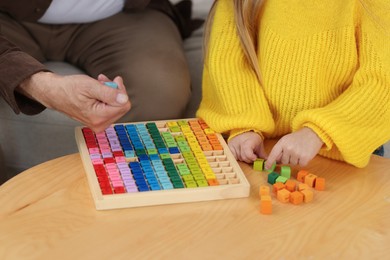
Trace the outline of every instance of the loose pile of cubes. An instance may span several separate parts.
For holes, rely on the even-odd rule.
[[[275,163],[270,169],[266,170],[268,172],[267,181],[272,186],[272,190],[278,200],[283,203],[290,203],[297,205],[310,202],[313,200],[314,194],[313,189],[320,191],[325,190],[325,179],[317,176],[305,170],[299,170],[297,174],[296,181],[291,178],[291,167],[284,165],[280,166],[280,173],[276,172],[277,165]],[[260,200],[260,214],[272,214],[272,203],[270,187],[266,185],[261,185],[259,190]],[[264,166],[266,160],[258,158],[253,165],[253,169],[257,171],[265,171]]]

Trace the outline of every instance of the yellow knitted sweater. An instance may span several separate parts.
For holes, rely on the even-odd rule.
[[[203,76],[203,95],[197,116],[203,119],[217,132],[230,134],[230,137],[246,131],[253,130],[260,133],[266,138],[277,138],[306,126],[315,131],[325,144],[319,154],[333,159],[345,161],[358,167],[366,167],[373,151],[378,147],[390,139],[390,2],[386,0],[362,0],[367,3],[363,5],[357,0],[270,0],[266,1],[261,14],[258,53],[259,66],[263,77],[263,86],[260,85],[253,71],[246,60],[236,31],[232,0],[218,0],[215,11]]]

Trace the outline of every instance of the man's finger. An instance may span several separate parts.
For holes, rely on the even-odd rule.
[[[99,80],[97,81],[104,82],[111,81],[107,76],[103,74],[99,74],[97,78]]]
[[[97,85],[92,88],[90,88],[91,99],[96,99],[110,106],[119,107],[117,106],[122,106],[128,103],[129,101],[128,95],[122,91],[117,90],[119,89],[114,89],[110,87],[106,86],[102,84],[95,84]]]

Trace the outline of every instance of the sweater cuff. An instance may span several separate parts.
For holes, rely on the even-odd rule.
[[[232,130],[231,130],[229,134],[228,141],[232,139],[234,137],[246,132],[250,132],[251,131],[256,133],[260,136],[262,140],[264,140],[264,136],[263,135],[260,131],[253,129],[234,129]]]
[[[329,135],[320,128],[314,124],[312,123],[307,123],[303,124],[303,127],[307,127],[309,128],[317,134],[320,139],[324,142],[324,146],[326,146],[322,148],[322,150],[329,151],[331,150],[334,145],[334,144]]]

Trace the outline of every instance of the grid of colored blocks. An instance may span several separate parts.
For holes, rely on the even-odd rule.
[[[228,159],[217,135],[207,125],[203,120],[197,119],[162,122],[152,122],[128,124],[117,124],[108,128],[103,133],[95,133],[89,128],[82,128],[82,132],[88,152],[89,158],[93,166],[102,195],[126,193],[131,193],[178,189],[189,189],[223,185],[232,185],[239,184],[240,180]]]

